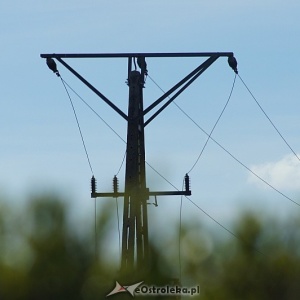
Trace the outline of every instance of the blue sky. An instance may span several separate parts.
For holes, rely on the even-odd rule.
[[[278,128],[296,152],[300,154],[299,123],[300,68],[299,17],[300,2],[295,1],[225,1],[149,1],[22,1],[2,0],[0,6],[1,64],[1,125],[0,186],[2,195],[8,195],[14,204],[22,203],[33,193],[54,190],[64,195],[76,214],[89,218],[93,217],[93,204],[89,196],[89,182],[91,175],[69,101],[60,80],[48,69],[40,54],[47,53],[181,52],[233,51],[238,61],[239,73]],[[300,203],[300,163],[291,153],[259,109],[238,77],[232,98],[213,136],[224,147],[245,164],[289,197]],[[291,214],[300,208],[269,188],[254,180],[253,176],[213,142],[209,142],[204,154],[190,175],[193,195],[191,199],[207,212],[224,224],[229,224],[241,209],[250,208],[265,211],[274,215]],[[146,128],[146,161],[180,189],[183,176],[193,165],[205,142],[206,136],[173,105]],[[204,129],[209,132],[227,100],[235,75],[227,64],[226,58],[219,58],[176,102]],[[108,192],[111,188],[111,180],[119,169],[125,150],[125,144],[71,93],[76,109],[99,188]],[[126,84],[126,61],[120,59],[69,60],[69,63],[126,113],[128,92]],[[202,62],[198,59],[151,59],[147,61],[150,75],[165,91]],[[110,108],[94,95],[62,66],[58,64],[61,76],[126,140],[126,123]],[[171,223],[178,221],[180,197],[159,199],[159,208],[149,207],[152,228],[159,228],[167,210]],[[148,167],[147,172],[148,188],[168,190],[173,188]],[[144,93],[145,105],[152,103],[162,93],[148,77]],[[214,224],[185,199],[183,216]],[[123,188],[124,165],[119,175],[120,187]]]

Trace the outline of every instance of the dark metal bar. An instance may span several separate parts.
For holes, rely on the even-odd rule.
[[[157,192],[149,192],[149,196],[159,196],[176,195],[184,195],[189,196],[191,195],[191,191],[163,191],[159,192],[159,191]]]
[[[197,73],[174,95],[158,110],[145,122],[145,126],[147,125],[160,113],[170,104],[188,87],[207,69],[212,63],[218,59],[218,57],[215,57],[209,62]]]
[[[97,193],[91,193],[91,198],[109,197],[117,198],[120,197],[124,197],[125,195],[125,193],[123,192],[120,193],[120,192],[115,193],[111,192],[105,193],[101,193],[95,192]]]
[[[206,68],[207,64],[208,66],[212,64],[219,56],[212,56],[194,70],[184,78],[175,85],[168,91],[158,99],[150,105],[144,110],[144,115],[148,113],[151,110],[158,105],[181,86],[196,74],[202,69],[205,68],[206,70],[207,66]]]
[[[129,86],[129,81],[130,73],[132,69],[132,57],[128,57],[128,73],[127,82]]]
[[[85,79],[71,67],[64,61],[59,57],[56,57],[57,60],[62,64],[72,73],[79,79],[87,86],[96,94],[105,102],[111,107],[120,115],[126,120],[128,119],[126,114],[121,110],[107,98],[99,91]]]
[[[136,57],[140,56],[149,57],[208,57],[213,56],[226,57],[233,56],[233,52],[179,52],[177,53],[90,53],[76,54],[72,53],[68,54],[41,54],[40,56],[43,58],[51,57],[52,58],[113,58]]]
[[[148,191],[148,192],[144,194],[147,196],[159,196],[178,195],[184,195],[189,196],[191,195],[191,191],[152,191],[154,192]],[[91,198],[111,197],[114,198],[123,197],[125,196],[125,192],[118,192],[116,193],[110,192],[106,193],[91,193]]]

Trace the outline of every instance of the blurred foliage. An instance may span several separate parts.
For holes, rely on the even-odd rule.
[[[135,272],[126,277],[119,273],[114,257],[110,261],[102,255],[106,248],[102,246],[112,232],[109,223],[113,213],[111,206],[104,207],[97,220],[97,257],[95,257],[95,238],[93,228],[87,233],[77,233],[69,219],[68,208],[60,198],[42,196],[34,198],[23,211],[18,213],[8,205],[0,204],[0,299],[8,300],[21,299],[35,300],[39,299],[81,299],[85,300],[102,299],[115,287],[116,280],[125,285],[135,284],[138,280],[161,286],[170,282],[170,278],[179,273],[178,244],[176,233],[167,240],[164,249],[154,238],[151,247],[151,260],[148,276],[139,279]],[[202,226],[191,221],[183,225],[181,232],[181,281],[183,285],[192,286],[201,285],[201,294],[191,299],[228,299],[232,300],[277,299],[298,299],[300,294],[300,219],[295,218],[285,221],[279,221],[248,212],[241,215],[234,225],[232,230],[238,238],[231,236],[224,232],[226,239],[215,236]],[[118,294],[109,298],[113,299],[132,299],[130,295]]]

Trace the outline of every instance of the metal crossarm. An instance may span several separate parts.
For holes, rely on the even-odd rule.
[[[43,58],[51,57],[49,58],[119,58],[140,57],[152,57],[161,58],[172,57],[176,58],[177,57],[209,57],[213,56],[224,57],[228,57],[233,56],[233,52],[176,52],[174,53],[89,53],[77,54],[73,53],[65,54],[58,53],[48,54],[41,54],[40,56]]]

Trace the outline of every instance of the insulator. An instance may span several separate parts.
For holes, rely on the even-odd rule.
[[[190,179],[188,174],[186,174],[184,178],[185,182],[185,189],[186,191],[190,191]]]
[[[115,176],[114,175],[113,182],[113,191],[116,195],[118,192],[118,184],[119,186],[118,182],[118,178]]]
[[[228,62],[229,66],[233,69],[236,74],[238,74],[237,66],[238,64],[236,58],[232,55],[228,57]]]
[[[91,181],[91,190],[93,194],[96,193],[96,180],[94,176],[92,176]]]

